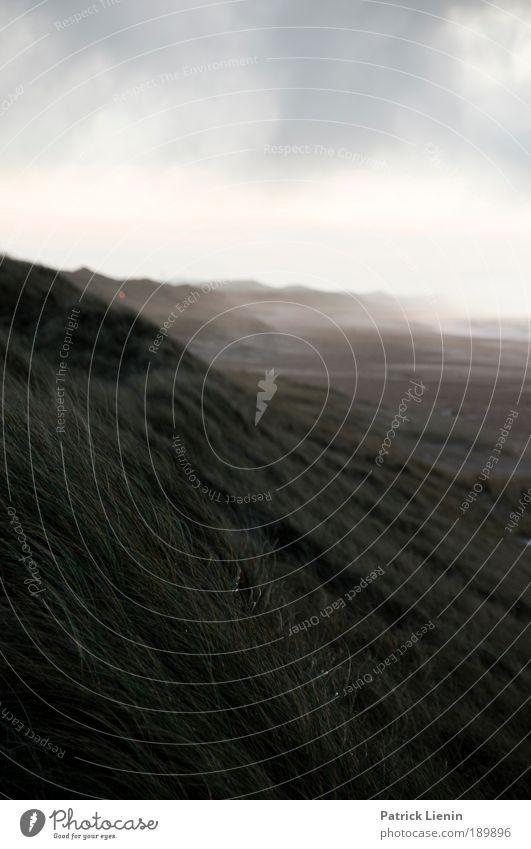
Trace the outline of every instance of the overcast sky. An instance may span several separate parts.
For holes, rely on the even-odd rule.
[[[531,3],[511,0],[498,4],[476,0],[412,0],[399,4],[369,0],[251,0],[211,3],[175,0],[62,0],[2,0],[0,11],[0,177],[2,189],[0,250],[64,268],[84,264],[114,275],[183,278],[253,277],[276,285],[294,283],[362,291],[383,289],[398,295],[434,291],[480,306],[516,313],[529,310],[530,248]]]

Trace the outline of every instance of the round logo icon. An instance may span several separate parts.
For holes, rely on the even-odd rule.
[[[45,824],[46,818],[44,813],[37,809],[31,809],[22,814],[20,821],[20,828],[23,835],[27,837],[33,837],[40,833]]]

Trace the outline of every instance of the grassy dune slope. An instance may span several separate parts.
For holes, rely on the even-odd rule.
[[[107,310],[102,302],[84,298],[67,363],[65,433],[57,433],[55,382],[66,323],[80,292],[52,271],[7,260],[0,266],[2,352],[5,359],[4,422],[6,478],[3,482],[1,684],[4,788],[12,797],[221,798],[395,797],[519,797],[526,765],[524,705],[528,692],[521,670],[527,659],[524,630],[530,612],[521,595],[529,579],[529,560],[516,539],[500,539],[500,525],[479,502],[472,518],[455,523],[470,480],[448,490],[449,474],[415,459],[403,465],[414,439],[414,425],[382,469],[373,462],[388,425],[385,416],[368,430],[374,411],[333,392],[322,418],[307,437],[323,399],[320,389],[286,384],[257,430],[253,423],[256,383],[211,370],[203,385],[206,366],[168,338],[155,356],[148,351],[158,328],[123,308]],[[11,506],[20,521],[42,582],[39,596],[29,593],[19,537],[6,510]],[[435,626],[395,662],[384,661],[426,622]],[[65,752],[61,758],[18,729],[10,714]],[[174,445],[176,435],[205,494],[191,483]],[[504,517],[519,489],[515,482],[496,510]],[[383,573],[355,595],[361,580],[379,566]],[[243,501],[246,494],[267,492],[272,499]],[[297,631],[297,624],[313,618],[318,623]],[[252,472],[233,467],[270,464]]]

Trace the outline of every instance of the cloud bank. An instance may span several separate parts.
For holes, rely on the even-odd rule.
[[[531,10],[527,4],[427,0],[420,9],[376,0],[291,0],[175,4],[161,0],[146,5],[128,0],[32,3],[4,0],[0,13],[2,53],[0,121],[2,155],[0,169],[6,202],[1,217],[3,249],[58,264],[90,263],[111,273],[190,274],[194,276],[255,275],[272,283],[301,282],[333,288],[384,288],[400,292],[448,289],[476,300],[484,290],[496,300],[501,287],[510,287],[512,304],[503,296],[506,310],[525,296],[531,257],[527,246],[531,56]]]

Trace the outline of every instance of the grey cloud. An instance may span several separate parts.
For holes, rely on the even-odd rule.
[[[396,163],[425,147],[438,148],[447,162],[465,169],[482,159],[475,146],[505,167],[525,167],[527,155],[495,122],[501,122],[525,145],[530,115],[504,90],[467,70],[463,39],[492,14],[492,7],[479,1],[423,0],[421,13],[384,3],[343,0],[261,0],[223,4],[152,2],[148,6],[130,0],[65,3],[48,0],[0,33],[8,61],[32,42],[41,41],[8,64],[0,76],[3,97],[22,84],[25,92],[0,118],[7,141],[29,121],[30,125],[8,149],[13,160],[23,162],[37,155],[47,162],[82,156],[112,163],[127,155],[150,163],[187,160],[193,155],[216,157],[246,147],[256,152],[218,161],[256,175],[282,171],[309,174],[324,167],[345,167],[340,158],[263,156],[264,145],[321,146]],[[524,26],[509,18],[499,46],[477,36],[478,49],[503,67]],[[29,2],[3,1],[0,28],[32,7]],[[508,11],[529,17],[524,5],[517,2]],[[526,81],[511,86],[518,96],[525,97]],[[171,141],[189,133],[189,140]]]

